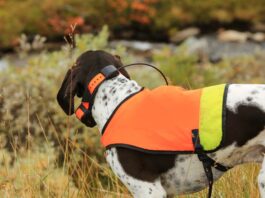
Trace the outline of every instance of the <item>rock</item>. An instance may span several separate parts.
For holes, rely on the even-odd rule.
[[[203,53],[207,54],[209,53],[208,44],[207,40],[204,38],[199,38],[191,37],[187,39],[184,43],[187,47],[188,52],[189,54],[198,53]]]
[[[115,40],[110,42],[110,46],[114,48],[118,45],[120,45],[129,49],[129,50],[141,52],[147,52],[152,51],[157,49],[161,49],[166,45],[170,47],[172,46],[171,44],[161,43],[155,43],[143,41],[131,40],[130,41],[126,40]]]
[[[0,71],[2,71],[8,68],[8,64],[9,65],[7,61],[5,60],[1,60],[0,58]]]
[[[265,48],[265,43],[259,43],[247,40],[246,42],[223,42],[219,40],[218,41],[214,35],[212,36],[207,36],[207,39],[209,47],[209,59],[214,62],[217,60],[226,58],[230,58],[254,54],[257,52],[263,52],[264,54]]]
[[[131,46],[133,48],[136,50],[143,51],[151,50],[153,47],[153,45],[152,44],[148,42],[138,41],[134,41]]]
[[[256,42],[263,42],[265,39],[265,34],[260,32],[255,33],[251,34],[250,39]]]
[[[174,43],[178,43],[187,39],[191,37],[193,37],[197,36],[200,32],[201,31],[197,28],[195,27],[191,27],[186,29],[185,29],[177,32],[170,37],[170,41]]]
[[[255,23],[253,27],[252,26],[252,31],[259,32],[265,32],[265,23],[262,23],[258,22],[260,23]]]
[[[242,43],[246,42],[249,37],[250,37],[250,33],[246,32],[241,32],[234,30],[220,30],[218,33],[218,39],[223,42],[238,42]]]
[[[140,51],[143,52],[148,51],[153,49],[153,44],[149,42],[139,41],[133,41],[121,40],[119,41],[113,41],[111,42],[111,46],[115,46],[119,44],[121,44],[123,46],[132,50]]]
[[[209,47],[207,39],[203,38],[199,38],[191,37],[187,39],[186,39],[184,43],[185,46],[187,46],[187,50],[188,54],[192,54],[192,55],[196,54],[198,57],[199,61],[203,61],[208,59],[209,49]]]

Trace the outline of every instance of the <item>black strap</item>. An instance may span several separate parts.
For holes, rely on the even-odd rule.
[[[225,172],[231,168],[222,165],[218,163],[206,154],[202,152],[197,154],[200,161],[202,162],[207,179],[209,184],[208,183],[209,187],[208,194],[208,198],[211,198],[212,192],[213,182],[213,178],[212,167],[213,167],[220,171]]]
[[[209,187],[208,194],[208,198],[211,198],[212,193],[213,179],[213,175],[211,167],[212,167],[210,162],[207,157],[208,157],[207,155],[203,153],[199,153],[198,156],[199,160],[202,162],[203,166],[208,182]]]
[[[224,166],[219,163],[218,163],[207,155],[203,149],[202,145],[200,143],[199,133],[198,129],[194,129],[193,131],[192,129],[192,141],[194,145],[195,151],[197,154],[200,161],[202,162],[205,173],[209,184],[208,197],[209,198],[211,198],[212,192],[213,182],[213,178],[212,167],[213,167],[220,171],[224,172],[230,169],[230,167],[228,167]]]

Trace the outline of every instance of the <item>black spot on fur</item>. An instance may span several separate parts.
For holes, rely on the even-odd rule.
[[[186,159],[183,157],[178,157],[177,160],[178,162],[182,162]]]
[[[246,142],[255,137],[262,131],[264,130],[265,122],[265,113],[259,108],[254,106],[246,105],[239,105],[236,112],[231,111],[227,108],[226,117],[226,129],[225,138],[222,146],[225,147],[232,144],[234,142],[236,142],[238,146],[242,146],[242,145],[246,144]]]
[[[263,189],[265,186],[265,185],[262,181],[261,184],[260,184]]]
[[[149,194],[152,194],[152,190],[153,189],[149,188]]]
[[[247,97],[247,101],[250,102],[254,99],[251,97]]]
[[[115,89],[115,87],[111,87],[110,91],[108,92],[112,93]]]
[[[259,92],[256,90],[254,90],[250,93],[253,94],[257,94]]]
[[[126,79],[120,79],[119,77],[118,81],[122,83],[125,83],[126,81]]]
[[[108,104],[108,102],[105,102],[105,106],[109,105]]]
[[[104,95],[102,99],[105,100],[107,99],[107,95]]]
[[[150,154],[135,150],[119,147],[117,147],[118,157],[121,164],[125,172],[129,175],[137,179],[142,179],[140,180],[152,182],[156,180],[162,173],[164,173],[174,166],[175,162],[175,159],[176,155],[174,154]]]

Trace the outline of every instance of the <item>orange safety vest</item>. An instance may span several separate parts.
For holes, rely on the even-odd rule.
[[[199,130],[200,134],[200,128],[207,128],[201,120],[201,116],[205,118],[204,120],[210,120],[201,115],[205,110],[205,109],[201,103],[202,94],[210,92],[203,89],[191,90],[186,90],[182,88],[173,86],[162,86],[152,90],[145,89],[123,101],[123,102],[114,112],[106,124],[103,129],[101,140],[102,144],[106,147],[117,146],[129,147],[147,151],[167,151],[171,152],[180,151],[186,151],[191,152],[195,151],[194,143],[192,139],[192,130]],[[203,149],[206,150],[212,150],[219,146],[221,139],[219,138],[217,142]],[[206,94],[210,96],[203,96],[205,103],[211,103],[211,94]],[[210,116],[213,117],[219,117],[216,119],[222,119],[222,114],[216,110],[216,116]],[[224,93],[224,86],[222,86],[219,96],[223,97]],[[209,131],[206,130],[205,136],[208,138]],[[221,128],[219,120],[216,125]],[[223,105],[223,98],[219,103]]]

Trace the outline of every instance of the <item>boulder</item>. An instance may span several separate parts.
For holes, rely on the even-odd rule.
[[[265,41],[265,34],[260,32],[255,33],[251,34],[250,39],[256,42],[261,42]]]
[[[194,27],[189,27],[191,28],[184,29],[175,33],[170,37],[170,41],[174,43],[178,43],[183,41],[191,37],[193,37],[197,36],[200,32],[200,30],[198,28]]]
[[[249,38],[251,34],[247,32],[241,32],[234,30],[220,30],[218,33],[218,39],[223,42],[238,42],[242,43],[246,42],[248,38]]]

